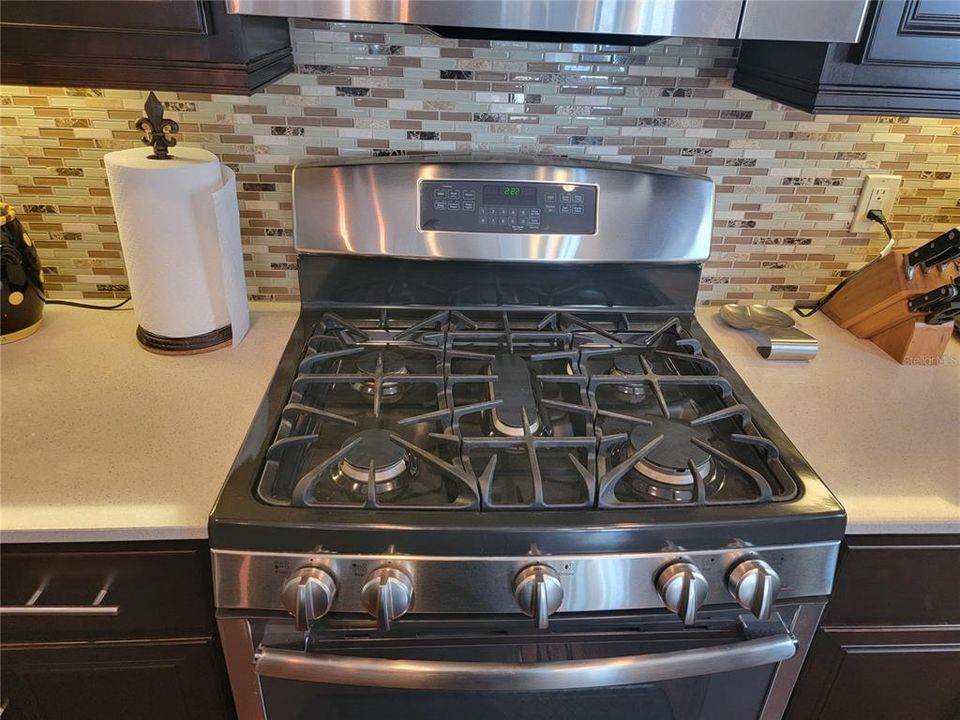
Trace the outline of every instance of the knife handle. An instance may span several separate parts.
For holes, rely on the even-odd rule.
[[[949,322],[960,316],[960,302],[953,302],[947,304],[938,306],[930,313],[924,319],[927,324],[937,325]]]
[[[914,271],[918,265],[922,265],[924,271],[928,271],[938,264],[944,264],[960,256],[960,226],[949,230],[925,244],[909,252],[905,257],[905,270],[908,279],[912,279]]]
[[[943,303],[950,302],[960,294],[960,285],[950,283],[923,294],[917,295],[910,298],[907,303],[908,310],[911,312],[922,312],[928,310],[934,306]]]

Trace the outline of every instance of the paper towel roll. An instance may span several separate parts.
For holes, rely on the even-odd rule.
[[[241,248],[235,174],[211,153],[201,149],[177,146],[174,157],[166,160],[149,160],[152,148],[138,148],[108,153],[104,159],[137,321],[146,332],[169,338],[188,338],[232,325],[232,344],[238,344],[250,326]]]

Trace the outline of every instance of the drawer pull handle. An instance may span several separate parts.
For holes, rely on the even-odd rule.
[[[6,606],[0,607],[0,616],[114,616],[119,614],[119,606],[91,605],[89,606]]]
[[[99,590],[91,605],[67,606],[52,605],[44,606],[36,604],[47,587],[48,579],[44,579],[24,605],[10,606],[0,606],[0,616],[31,616],[35,617],[50,616],[115,616],[119,614],[120,608],[116,605],[102,605],[103,601],[106,597],[112,578]]]

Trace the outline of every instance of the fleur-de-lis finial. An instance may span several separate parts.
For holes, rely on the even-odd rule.
[[[154,153],[147,157],[151,159],[162,160],[172,157],[168,152],[168,148],[175,146],[177,141],[173,134],[179,131],[179,124],[172,119],[163,117],[164,107],[155,94],[151,90],[144,106],[146,116],[139,119],[136,123],[136,128],[145,134],[141,140],[144,144],[153,146]]]

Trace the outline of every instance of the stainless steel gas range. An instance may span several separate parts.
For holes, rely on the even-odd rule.
[[[211,517],[210,530],[218,620],[240,719],[331,717],[577,718],[730,719],[780,718],[829,593],[845,521],[843,510],[698,326],[693,313],[702,262],[709,256],[714,186],[699,176],[582,161],[454,157],[302,165],[294,171],[294,214],[302,313]]]

